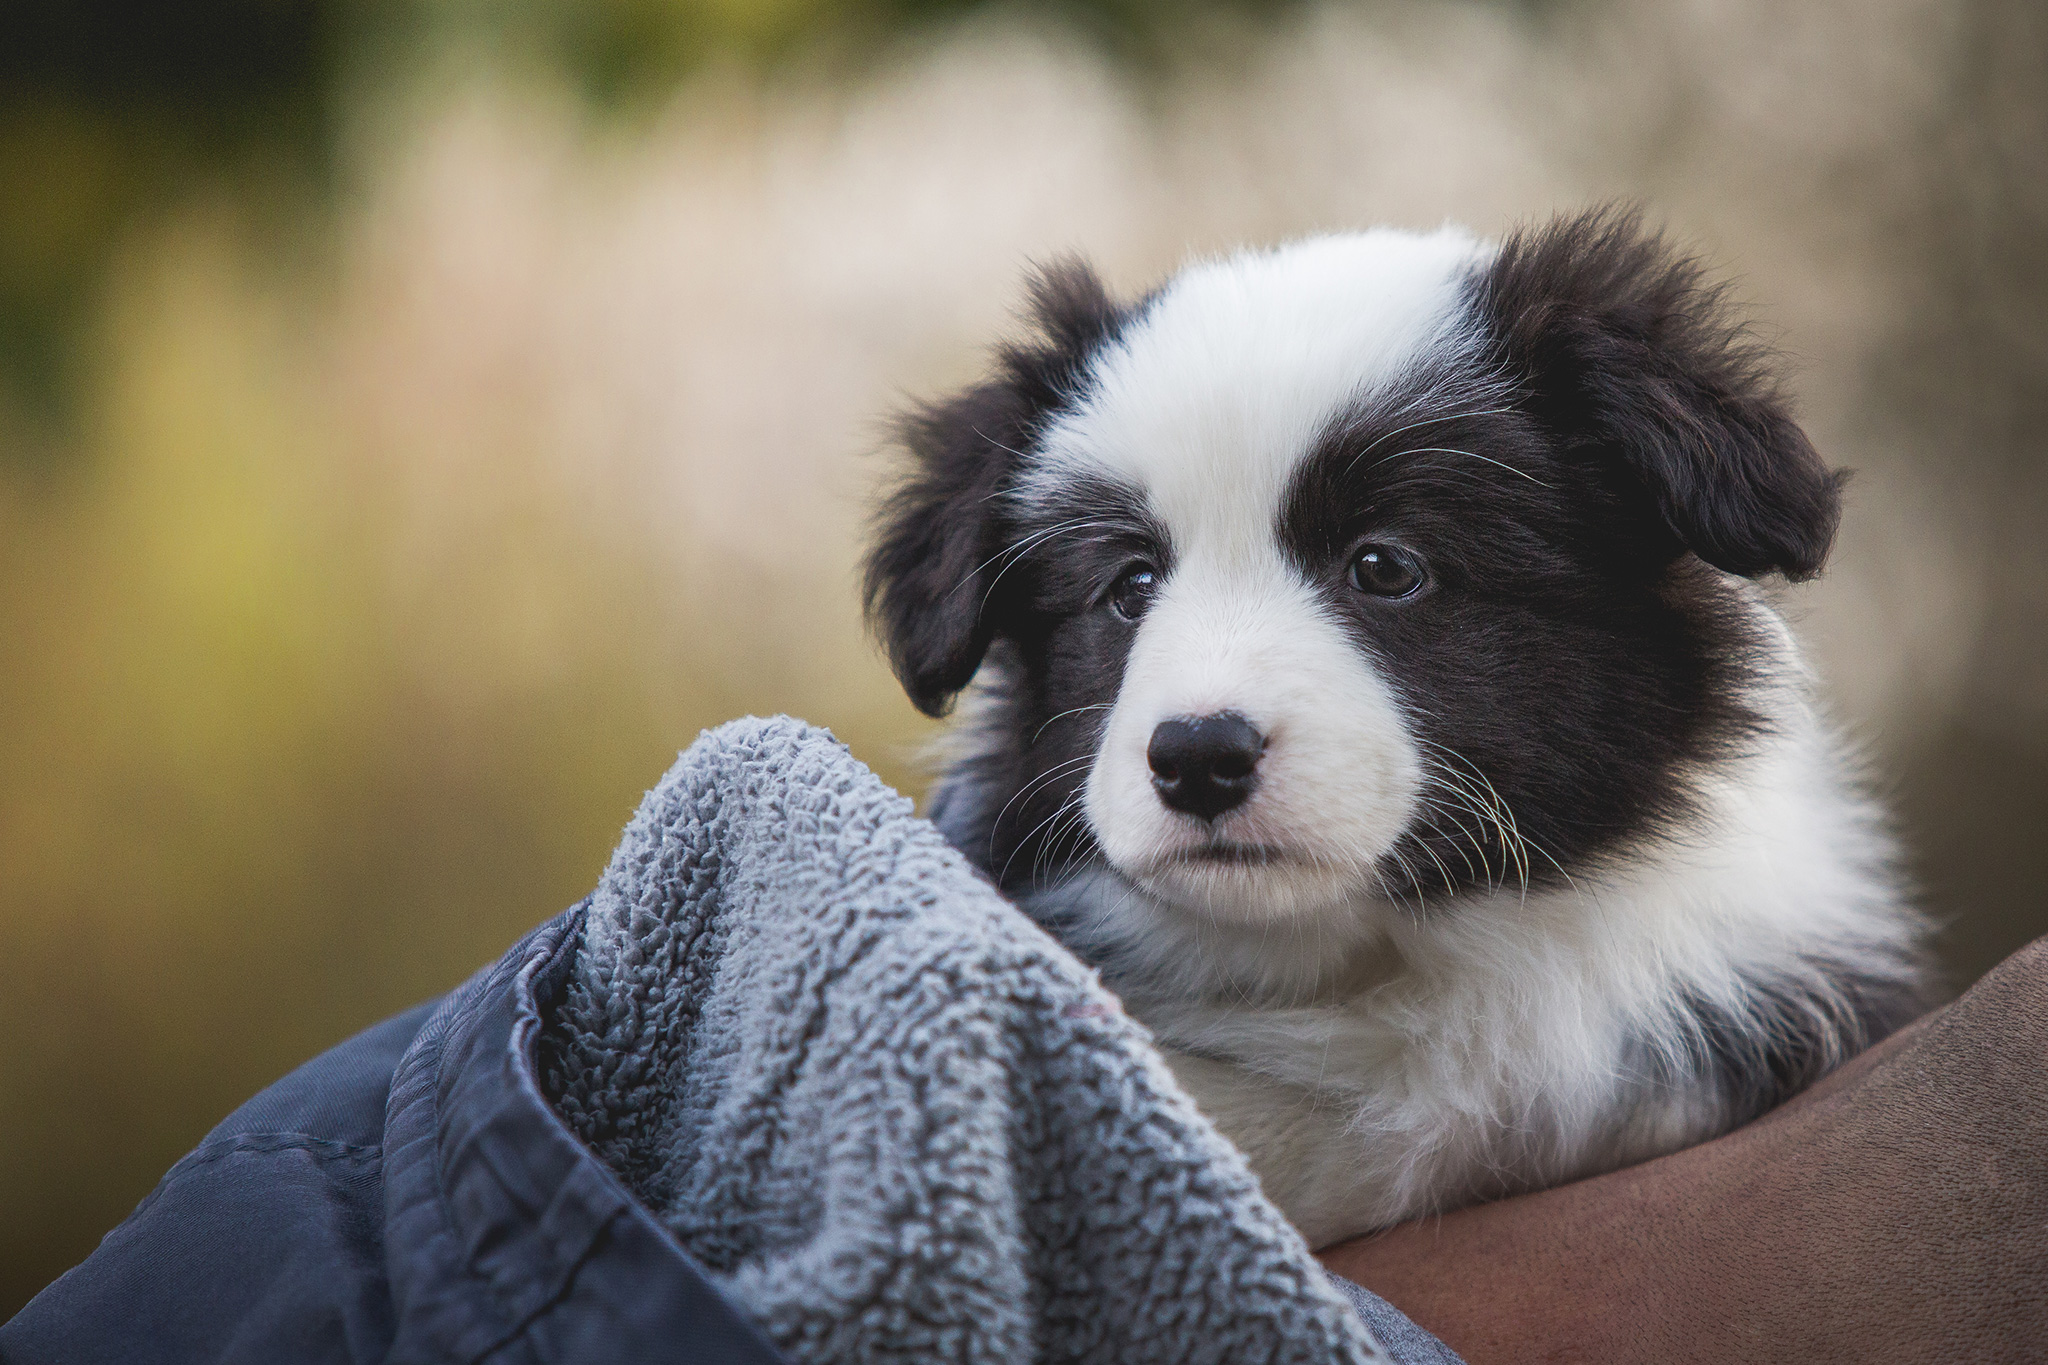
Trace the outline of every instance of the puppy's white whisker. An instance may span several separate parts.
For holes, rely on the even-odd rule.
[[[1012,808],[1022,801],[1028,800],[1032,793],[1094,761],[1094,754],[1079,756],[1062,761],[1022,786],[1008,800],[989,823],[989,858],[994,858],[995,845],[1004,819]]]
[[[1443,424],[1485,416],[1498,415],[1516,411],[1512,406],[1500,406],[1422,419],[1392,430],[1377,437],[1358,452],[1346,468],[1347,475],[1371,451],[1395,436],[1427,426]]]
[[[1433,453],[1442,453],[1464,456],[1505,470],[1547,489],[1554,486],[1531,474],[1497,459],[1466,450],[1440,446],[1408,448],[1382,458],[1375,466],[1403,456]]]
[[[1079,798],[1070,797],[1050,815],[1036,825],[1020,840],[1005,863],[997,878],[998,885],[1006,884],[1009,870],[1019,852],[1032,845],[1034,838],[1051,823],[1059,819]]]
[[[998,570],[983,593],[979,609],[985,611],[997,587],[1009,572],[1039,548],[1055,539],[1099,526],[1116,524],[1109,521],[1095,521],[1076,526],[1065,527],[1055,532],[1040,536],[1018,551],[1012,559]]]
[[[1113,703],[1098,703],[1074,707],[1058,713],[1047,720],[1034,731],[1029,743],[1034,746],[1046,729],[1056,722],[1067,717],[1092,711],[1112,709]]]
[[[989,436],[978,427],[971,427],[973,433],[994,447],[1021,460],[1028,459],[1028,455]],[[996,492],[987,495],[982,501],[987,501],[1014,491],[1006,487],[999,487]]]
[[[1000,550],[979,564],[948,591],[948,596],[971,584],[981,573],[1007,556],[1022,556],[1045,540],[1062,533],[1108,523],[1094,517],[1080,517],[1045,528],[1041,528]],[[988,595],[985,591],[983,606]]]

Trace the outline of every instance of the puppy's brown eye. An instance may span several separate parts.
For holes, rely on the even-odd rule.
[[[1360,547],[1349,569],[1349,578],[1355,588],[1370,595],[1388,598],[1408,597],[1422,586],[1424,576],[1420,565],[1412,554],[1395,546],[1379,544],[1367,544]]]
[[[1150,565],[1138,564],[1126,569],[1111,587],[1108,600],[1115,613],[1127,621],[1136,621],[1146,610],[1156,590],[1157,581],[1155,572]]]

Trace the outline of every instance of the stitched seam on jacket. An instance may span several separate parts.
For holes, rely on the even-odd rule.
[[[239,1154],[272,1155],[293,1151],[304,1151],[323,1161],[347,1161],[362,1165],[382,1159],[382,1145],[358,1145],[341,1143],[304,1134],[282,1132],[266,1134],[237,1134],[202,1145],[176,1163],[123,1221],[123,1225],[143,1215],[175,1181],[187,1173]]]

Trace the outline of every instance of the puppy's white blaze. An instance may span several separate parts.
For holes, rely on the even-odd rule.
[[[1109,861],[1162,900],[1228,921],[1272,920],[1361,900],[1372,885],[1373,865],[1396,841],[1412,816],[1423,771],[1415,745],[1385,682],[1270,542],[1246,547],[1206,530],[1192,538],[1157,600],[1141,621],[1085,792],[1086,814]],[[1175,859],[1210,839],[1198,821],[1167,808],[1153,792],[1147,749],[1155,727],[1169,718],[1211,715],[1233,710],[1251,722],[1268,741],[1252,797],[1217,821],[1217,833],[1234,843],[1280,850],[1283,860],[1254,867]]]
[[[1086,398],[1051,424],[1018,491],[1027,502],[1056,491],[1075,475],[1109,474],[1145,491],[1153,509],[1176,536],[1205,527],[1244,543],[1269,534],[1290,475],[1329,421],[1357,400],[1403,377],[1429,348],[1457,340],[1462,280],[1492,249],[1459,229],[1423,235],[1387,230],[1324,237],[1191,267],[1180,274],[1090,366]]]
[[[1018,495],[1030,503],[1079,475],[1107,475],[1140,490],[1171,538],[1173,569],[1139,631],[1084,801],[1089,820],[1110,862],[1166,901],[1228,919],[1284,917],[1363,898],[1375,861],[1392,846],[1413,811],[1421,765],[1387,687],[1281,555],[1275,537],[1289,480],[1332,420],[1362,398],[1407,374],[1430,349],[1458,343],[1462,279],[1488,249],[1464,232],[1449,229],[1427,236],[1386,230],[1321,238],[1187,269],[1090,366],[1086,398],[1049,428]],[[1219,826],[1232,842],[1276,846],[1294,856],[1261,868],[1170,861],[1204,839],[1191,820],[1164,807],[1152,790],[1145,748],[1158,722],[1224,710],[1245,715],[1269,740],[1255,796]]]

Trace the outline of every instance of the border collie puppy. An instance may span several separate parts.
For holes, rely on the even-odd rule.
[[[1045,270],[1032,288],[1036,336],[1000,350],[993,377],[906,420],[909,474],[883,510],[865,581],[869,611],[910,698],[934,716],[974,684],[931,813],[949,838],[1118,990],[1206,1113],[1244,1150],[1268,1193],[1317,1246],[1432,1211],[1607,1170],[1700,1141],[1760,1113],[1923,1008],[1922,922],[1900,896],[1884,825],[1816,709],[1796,644],[1754,579],[1815,575],[1837,526],[1840,485],[1787,413],[1769,363],[1697,268],[1626,214],[1601,210],[1483,242],[1459,230],[1341,234],[1189,266],[1136,304],[1119,304],[1076,262]]]

